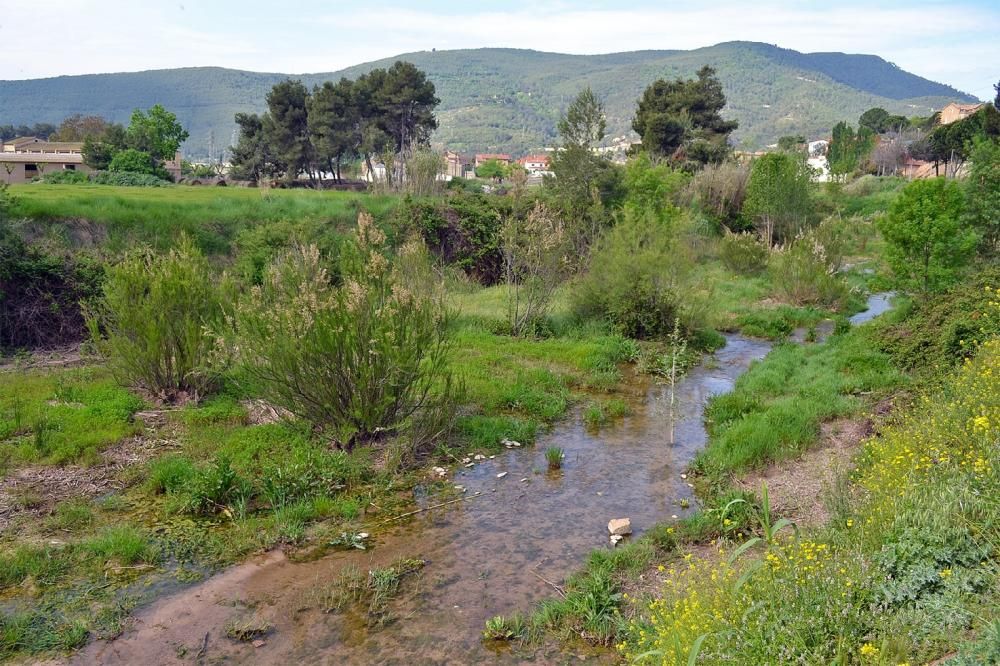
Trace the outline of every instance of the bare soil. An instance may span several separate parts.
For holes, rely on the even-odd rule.
[[[148,432],[124,440],[102,452],[100,463],[91,466],[69,465],[60,467],[44,466],[32,466],[16,469],[0,480],[0,537],[10,528],[26,519],[39,518],[51,515],[56,505],[71,498],[92,499],[125,489],[128,485],[126,470],[137,466],[177,445],[169,429],[161,428],[152,433]],[[162,424],[163,415],[158,410],[135,414],[149,426]]]

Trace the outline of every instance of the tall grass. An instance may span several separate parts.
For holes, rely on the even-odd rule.
[[[835,336],[822,345],[779,345],[764,361],[756,363],[738,379],[734,391],[713,398],[706,411],[711,439],[696,459],[696,467],[711,476],[743,471],[773,461],[794,457],[818,437],[821,422],[851,413],[860,405],[861,397],[899,386],[904,380],[887,355],[873,349],[866,329],[858,328],[840,336]]]
[[[399,198],[391,195],[300,190],[272,190],[265,192],[251,188],[216,188],[179,186],[167,188],[118,187],[95,185],[55,185],[33,184],[11,188],[16,195],[9,217],[47,222],[82,221],[97,225],[107,237],[104,241],[111,250],[118,250],[136,243],[148,244],[162,250],[174,245],[182,232],[190,236],[205,253],[227,253],[239,229],[254,225],[294,221],[299,224],[319,223],[347,230],[363,209],[381,219],[396,207]]]

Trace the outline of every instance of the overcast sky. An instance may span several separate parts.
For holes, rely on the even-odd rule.
[[[289,0],[0,0],[0,79],[20,79],[75,74],[209,65],[287,73],[323,72],[411,51],[500,46],[586,54],[648,49],[689,49],[731,40],[762,41],[802,51],[836,51],[877,54],[918,75],[955,86],[984,99],[993,97],[992,85],[1000,76],[1000,4],[997,0],[813,1],[753,0],[706,2],[507,1],[484,3],[459,0],[328,2]]]

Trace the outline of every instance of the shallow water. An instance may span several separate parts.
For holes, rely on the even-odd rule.
[[[892,307],[891,301],[896,296],[895,292],[884,292],[871,295],[867,300],[867,309],[852,316],[848,319],[852,325],[859,325],[865,323],[886,312]]]
[[[541,437],[534,447],[506,451],[469,469],[459,465],[450,472],[449,481],[467,487],[467,500],[421,514],[406,527],[373,529],[376,547],[368,552],[337,552],[311,562],[294,564],[275,552],[232,569],[176,595],[157,601],[137,614],[137,628],[112,643],[94,643],[78,656],[79,663],[182,663],[198,652],[208,634],[204,655],[209,661],[254,662],[438,664],[521,659],[525,656],[497,655],[479,640],[488,617],[532,608],[533,603],[556,593],[546,581],[561,583],[594,548],[608,547],[607,523],[611,518],[630,517],[636,536],[657,522],[685,513],[679,503],[693,494],[680,475],[706,440],[702,414],[709,397],[730,390],[737,377],[771,348],[766,342],[729,334],[726,346],[687,373],[676,385],[674,444],[670,443],[669,386],[644,384],[632,399],[634,414],[595,432],[587,429],[578,413]],[[391,608],[396,621],[376,630],[367,628],[362,618],[349,614],[324,614],[314,609],[311,596],[350,562],[366,570],[399,557],[418,557],[428,561],[420,576],[403,584],[406,592]],[[262,648],[236,643],[224,637],[224,623],[248,607],[275,627]],[[561,446],[567,453],[561,473],[545,472],[544,449],[549,446]],[[558,654],[534,655],[544,663],[563,659]],[[420,499],[425,507],[447,498],[431,496]]]
[[[279,552],[269,553],[148,606],[136,615],[136,628],[112,643],[95,642],[73,659],[79,663],[188,663],[197,656],[207,663],[304,663],[455,664],[531,661],[550,664],[603,658],[600,653],[561,654],[556,647],[529,655],[494,652],[479,639],[484,623],[490,616],[531,609],[533,603],[556,594],[550,583],[561,583],[594,548],[608,547],[607,523],[611,518],[630,517],[636,536],[656,523],[684,513],[679,501],[692,498],[691,489],[680,475],[707,440],[702,414],[709,397],[730,390],[738,376],[770,350],[770,343],[728,334],[726,346],[687,373],[676,385],[674,444],[670,443],[669,387],[638,383],[632,402],[634,414],[595,432],[587,429],[578,413],[541,437],[534,447],[506,451],[469,469],[457,464],[449,473],[449,482],[466,487],[466,500],[422,513],[405,526],[373,528],[376,547],[371,551],[336,552],[307,563],[290,562]],[[366,569],[386,565],[400,557],[423,558],[427,563],[421,575],[404,583],[404,593],[390,605],[394,620],[384,627],[371,629],[356,612],[325,614],[316,609],[315,595],[349,564]],[[252,614],[274,626],[260,648],[226,639],[223,626],[233,617]],[[868,309],[851,318],[852,325],[864,323],[889,309],[892,293],[871,296]],[[547,474],[544,449],[559,445],[567,452],[562,472]],[[418,502],[426,507],[448,499],[450,495],[429,495],[418,490]]]

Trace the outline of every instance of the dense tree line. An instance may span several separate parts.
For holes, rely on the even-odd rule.
[[[32,136],[44,139],[48,139],[52,134],[56,132],[56,126],[50,123],[36,123],[32,126],[26,125],[0,125],[0,140],[7,141],[14,138]]]
[[[233,151],[233,169],[236,176],[255,182],[268,178],[279,178],[290,184],[304,174],[312,186],[317,186],[322,173],[328,173],[340,182],[344,165],[355,160],[365,160],[370,172],[377,160],[386,165],[388,179],[395,184],[403,181],[403,161],[414,147],[427,145],[431,134],[438,125],[433,112],[439,102],[433,85],[423,72],[410,63],[399,61],[388,69],[375,69],[353,81],[343,77],[339,82],[328,81],[309,90],[301,81],[287,80],[276,84],[267,96],[267,110],[263,115],[239,113],[235,117],[240,137]]]

